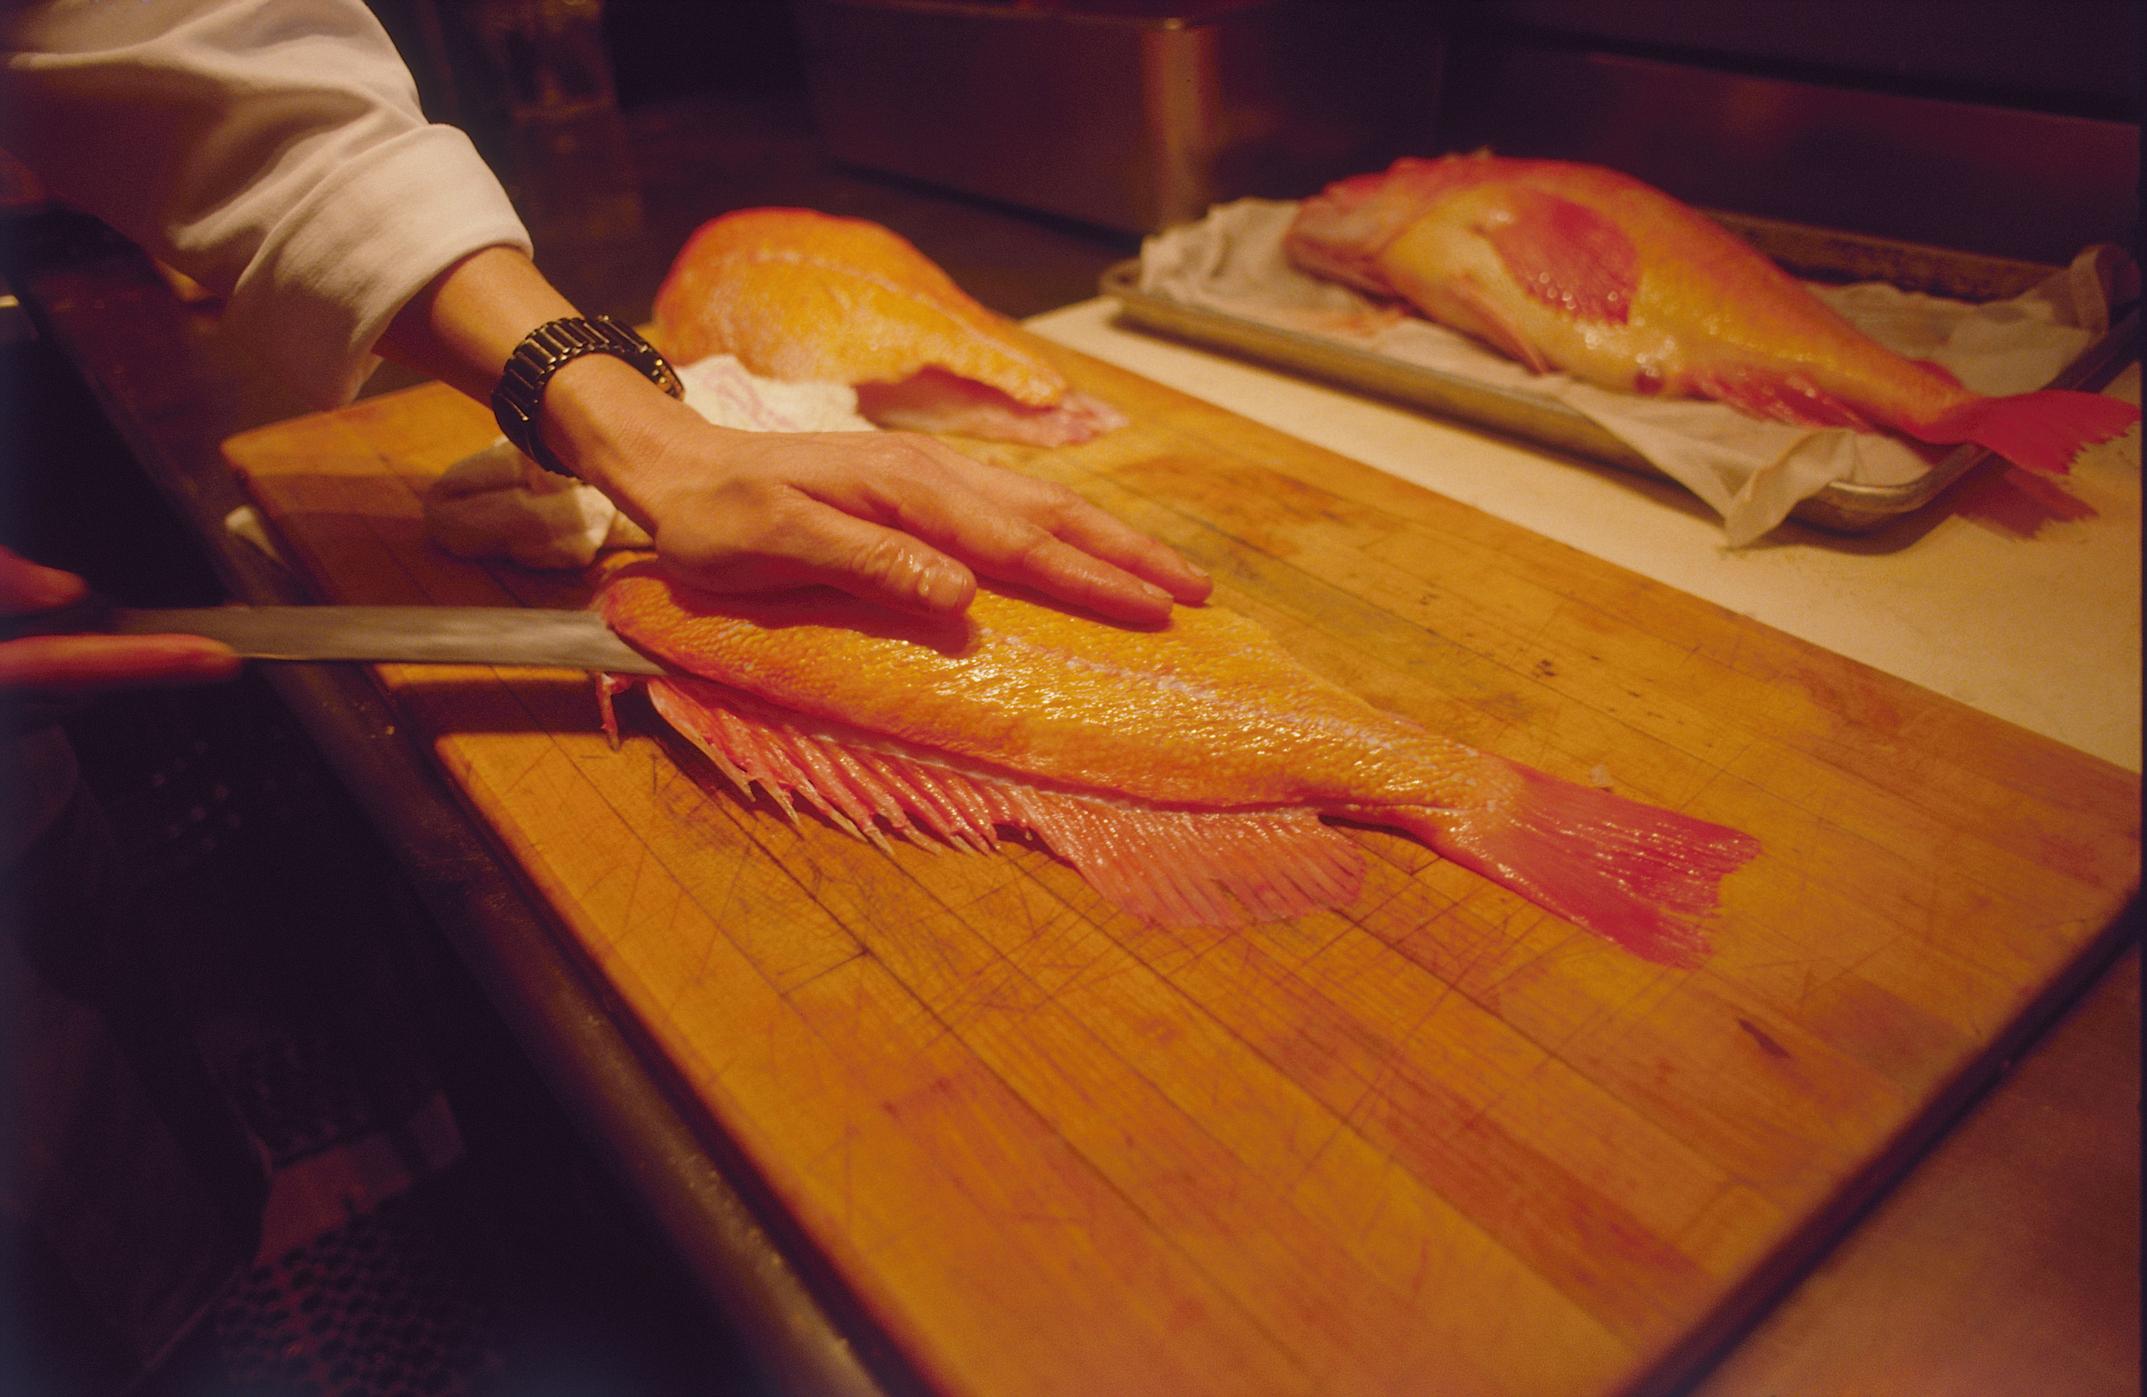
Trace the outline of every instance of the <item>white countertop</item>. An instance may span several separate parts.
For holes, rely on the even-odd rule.
[[[1717,518],[1676,486],[1613,468],[1547,454],[1369,397],[1345,392],[1115,323],[1115,302],[1097,298],[1025,321],[1035,333],[1379,469],[2137,772],[2141,769],[2141,488],[2139,431],[2081,454],[2063,488],[2098,511],[2093,519],[2047,525],[2026,539],[1950,512],[1942,496],[1929,529],[1896,524],[1862,539],[1791,524],[1742,551],[1726,548]],[[2141,371],[2136,360],[2108,391],[2138,403]]]

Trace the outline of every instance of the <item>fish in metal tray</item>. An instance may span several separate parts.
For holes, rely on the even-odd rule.
[[[1012,322],[977,303],[906,239],[879,224],[794,208],[754,208],[728,213],[701,226],[685,243],[654,298],[657,335],[672,356],[685,361],[727,352],[756,374],[786,381],[841,382],[857,388],[859,412],[880,426],[960,434],[1047,446],[1077,443],[1124,424],[1125,418],[1108,404],[1072,389],[1062,373],[1022,340]]]
[[[1973,393],[1942,366],[1893,353],[1852,326],[1770,260],[1706,216],[1638,180],[1598,166],[1477,154],[1399,160],[1385,171],[1339,181],[1302,205],[1284,241],[1290,259],[1305,271],[1408,303],[1428,317],[1475,337],[1540,373],[1556,370],[1613,390],[1714,399],[1759,417],[1812,426],[1891,432],[1930,444],[1975,443],[2023,467],[2062,473],[2081,447],[2119,435],[2140,418],[2137,407],[2100,395],[2054,389],[1994,398]]]
[[[1719,881],[1757,852],[1756,841],[1732,829],[1565,781],[1466,746],[1371,705],[1304,668],[1258,625],[1219,607],[1179,608],[1164,628],[1122,628],[983,587],[965,617],[911,620],[823,592],[743,599],[688,593],[644,561],[615,570],[596,603],[619,635],[678,672],[644,682],[653,707],[745,794],[757,783],[788,813],[796,799],[866,839],[894,834],[988,851],[1006,828],[1028,832],[1124,911],[1171,924],[1238,925],[1349,905],[1361,890],[1363,851],[1327,819],[1395,828],[1564,917],[1657,961],[1689,962],[1705,948],[1701,921],[1715,906]],[[606,681],[606,724],[616,733],[609,696],[636,681]]]

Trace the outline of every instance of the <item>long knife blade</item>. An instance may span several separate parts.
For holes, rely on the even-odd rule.
[[[539,608],[495,607],[297,605],[293,606],[234,606],[182,609],[112,609],[105,628],[120,634],[181,633],[203,635],[223,642],[247,658],[289,661],[364,661],[557,667],[621,673],[662,674],[665,667],[622,641],[594,611]]]

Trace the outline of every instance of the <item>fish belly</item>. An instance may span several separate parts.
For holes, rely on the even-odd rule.
[[[890,833],[990,849],[1000,827],[1029,831],[1123,910],[1152,919],[1231,925],[1348,904],[1362,871],[1351,841],[1322,823],[1324,817],[1397,828],[1557,913],[1655,959],[1689,960],[1703,947],[1697,924],[1714,904],[1717,883],[1757,847],[1735,831],[1536,773],[1386,714],[1302,668],[1255,624],[1217,608],[1181,609],[1166,630],[1130,631],[987,590],[962,620],[931,622],[865,612],[849,601],[806,596],[751,601],[687,598],[645,564],[616,574],[601,596],[606,616],[626,639],[682,671],[649,687],[656,709],[742,790],[762,787],[787,811],[797,800],[867,839]]]
[[[898,383],[867,382],[857,385],[860,412],[878,426],[891,429],[955,434],[1045,447],[1078,444],[1127,424],[1125,416],[1108,403],[1087,394],[1069,390],[1055,402],[1040,406],[1019,402],[998,389],[931,365]]]

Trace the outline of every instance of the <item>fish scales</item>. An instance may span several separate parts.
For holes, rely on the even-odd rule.
[[[687,246],[659,298],[658,320],[686,359],[730,351],[751,369],[785,380],[897,382],[934,363],[967,377],[994,384],[1021,402],[1047,406],[1066,391],[1063,377],[1002,334],[991,316],[905,243],[856,236],[865,229],[814,214],[809,225],[816,240],[835,243],[825,251],[805,251],[775,242],[751,222],[729,217],[711,224]],[[791,328],[817,322],[845,327],[841,337],[797,335]]]
[[[1379,710],[1295,664],[1260,626],[1218,607],[1180,608],[1167,633],[1125,629],[983,588],[965,617],[947,621],[901,618],[845,600],[803,594],[688,614],[668,582],[652,573],[632,573],[607,587],[607,613],[616,629],[657,657],[804,713],[1070,786],[1109,790],[1155,802],[1227,807],[1369,800],[1447,805],[1463,801],[1472,787],[1499,774],[1472,750]]]
[[[906,618],[825,591],[743,599],[686,593],[646,561],[616,570],[598,598],[607,620],[625,639],[679,671],[648,683],[656,709],[742,791],[761,784],[787,813],[792,795],[861,837],[922,836],[977,850],[996,845],[995,827],[1027,829],[1125,911],[1154,920],[1235,924],[1349,904],[1362,886],[1362,851],[1322,817],[1394,827],[1568,918],[1659,961],[1689,961],[1705,947],[1699,924],[1715,906],[1719,881],[1757,852],[1754,840],[1715,824],[1570,783],[1467,746],[1376,708],[1302,667],[1261,627],[1220,607],[1178,608],[1167,626],[1146,631],[1116,626],[985,587],[962,618]]]
[[[860,413],[883,426],[945,431],[1046,445],[1075,443],[1123,424],[1124,418],[1108,405],[1071,389],[1063,374],[1023,340],[1012,322],[979,304],[907,240],[879,224],[790,207],[735,210],[702,225],[681,248],[654,300],[658,338],[682,361],[728,352],[753,372],[787,381],[843,382],[858,389]]]

